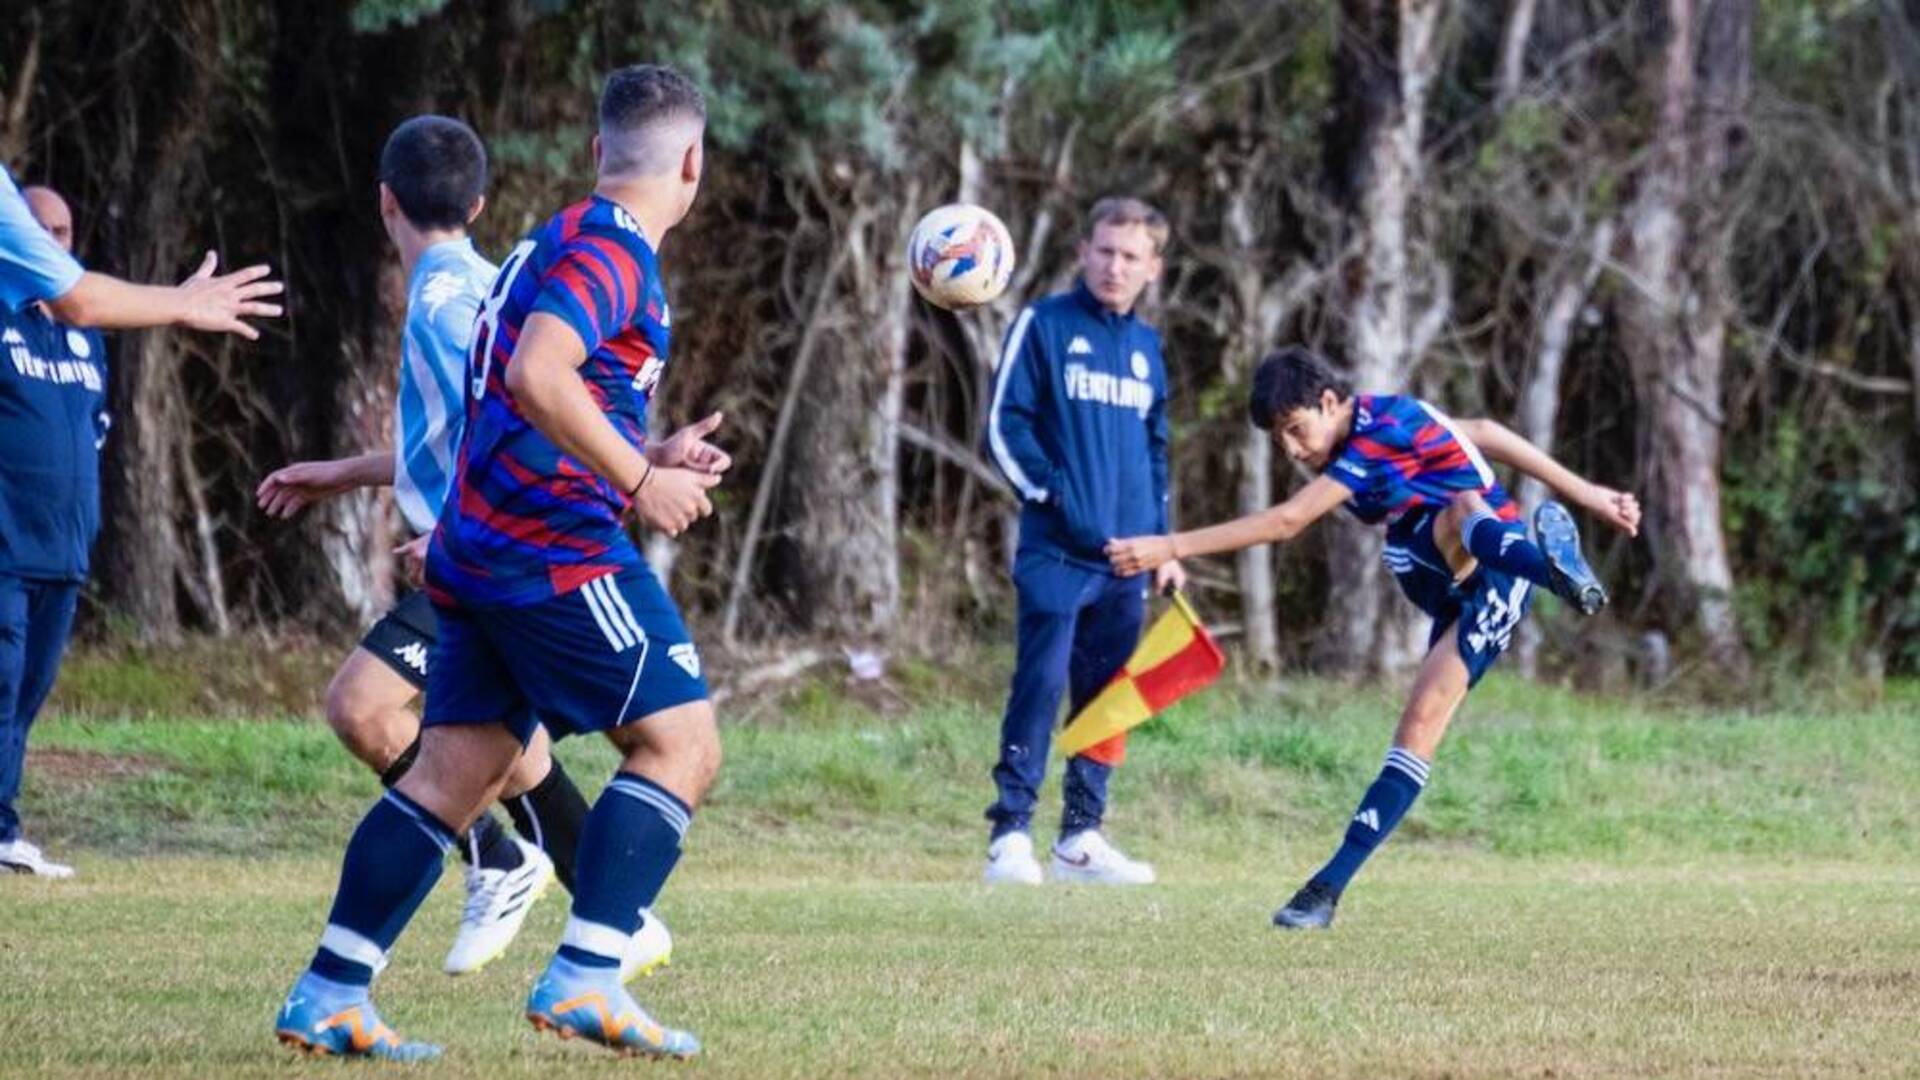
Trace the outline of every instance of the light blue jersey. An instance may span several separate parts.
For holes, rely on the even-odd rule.
[[[475,318],[498,269],[476,252],[470,239],[438,243],[422,252],[410,282],[396,414],[396,500],[411,529],[421,535],[432,531],[452,485],[459,443],[465,420],[464,383]]]
[[[0,166],[0,307],[10,311],[32,301],[53,300],[70,291],[83,275],[82,266],[63,250],[34,218],[8,170]]]

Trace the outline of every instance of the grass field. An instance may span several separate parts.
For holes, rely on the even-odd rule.
[[[1165,885],[1125,892],[1064,888],[991,892],[976,884],[994,717],[990,705],[906,705],[896,716],[853,706],[833,687],[791,696],[730,730],[724,780],[690,834],[689,855],[661,905],[677,936],[676,965],[640,988],[664,1020],[693,1028],[709,1047],[685,1066],[617,1062],[591,1049],[540,1038],[518,1007],[564,916],[561,898],[547,900],[521,943],[483,976],[455,983],[436,972],[458,910],[448,874],[380,982],[388,1015],[411,1036],[446,1041],[445,1061],[421,1075],[542,1077],[684,1067],[715,1076],[1778,1076],[1920,1075],[1920,693],[1899,687],[1880,702],[1736,715],[1604,702],[1491,682],[1441,754],[1428,795],[1349,895],[1332,934],[1283,935],[1266,924],[1273,907],[1322,859],[1378,762],[1392,700],[1315,685],[1222,691],[1156,725],[1115,780],[1114,836],[1155,861]],[[268,1024],[284,988],[310,951],[333,883],[339,845],[374,789],[313,721],[56,716],[38,732],[25,809],[37,834],[79,863],[83,878],[57,884],[0,878],[0,1076],[327,1075],[339,1062],[290,1062]],[[611,757],[593,744],[568,745],[568,764],[594,787]]]

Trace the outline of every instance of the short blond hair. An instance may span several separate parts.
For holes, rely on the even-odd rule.
[[[1131,196],[1110,196],[1099,200],[1092,207],[1088,215],[1085,238],[1090,240],[1096,228],[1103,224],[1118,226],[1140,225],[1145,227],[1157,254],[1163,252],[1170,239],[1170,224],[1165,214],[1144,200]]]

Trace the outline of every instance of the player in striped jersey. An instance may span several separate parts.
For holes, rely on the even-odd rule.
[[[1273,918],[1284,929],[1329,927],[1340,895],[1365,860],[1399,822],[1428,781],[1431,760],[1461,701],[1506,647],[1537,586],[1549,589],[1587,616],[1599,611],[1607,596],[1581,554],[1577,530],[1565,506],[1548,500],[1535,512],[1532,538],[1519,521],[1519,510],[1491,471],[1489,458],[1537,479],[1564,499],[1629,535],[1637,533],[1641,513],[1635,496],[1585,481],[1496,421],[1451,419],[1430,404],[1410,396],[1353,394],[1348,384],[1305,348],[1287,348],[1266,359],[1256,372],[1248,403],[1251,423],[1270,432],[1289,456],[1321,474],[1279,506],[1223,524],[1168,536],[1119,539],[1108,546],[1110,561],[1121,573],[1138,574],[1173,559],[1226,552],[1295,538],[1311,523],[1343,505],[1362,522],[1387,526],[1384,561],[1407,597],[1433,618],[1429,646],[1381,772],[1363,798],[1334,857]]]
[[[595,1040],[623,1053],[686,1057],[699,1050],[691,1034],[661,1027],[629,996],[619,976],[622,954],[677,861],[691,814],[719,766],[719,740],[697,652],[674,605],[624,529],[627,516],[675,536],[712,510],[707,494],[731,460],[704,439],[719,423],[717,414],[653,446],[645,438],[647,408],[667,361],[670,321],[656,247],[692,206],[703,166],[704,98],[690,82],[666,68],[639,65],[610,75],[601,99],[594,194],[548,220],[510,253],[480,308],[466,374],[467,424],[453,480],[428,552],[426,577],[439,622],[417,765],[365,815],[348,846],[339,889],[315,958],[289,995],[275,1026],[281,1040],[330,1052],[415,1060],[437,1055],[438,1047],[402,1041],[380,1022],[368,989],[392,945],[440,873],[441,854],[499,793],[535,731],[605,733],[624,758],[581,831],[572,912],[560,948],[526,1003],[535,1026]]]

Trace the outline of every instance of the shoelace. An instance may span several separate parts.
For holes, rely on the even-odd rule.
[[[502,886],[510,875],[504,871],[488,871],[473,867],[467,871],[468,898],[463,912],[462,921],[468,923],[474,922],[486,915],[493,906]]]

